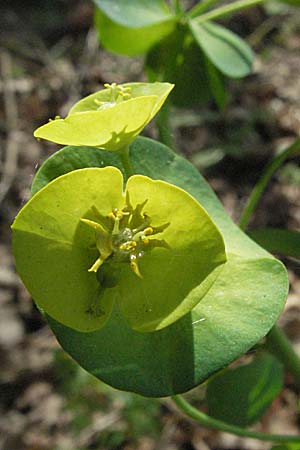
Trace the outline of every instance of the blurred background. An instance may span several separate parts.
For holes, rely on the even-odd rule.
[[[32,134],[34,129],[56,115],[65,116],[70,106],[80,98],[101,88],[104,83],[147,80],[143,70],[143,57],[132,58],[113,55],[101,48],[93,23],[94,6],[90,1],[76,0],[55,0],[44,2],[14,0],[0,4],[0,241],[0,450],[134,450],[224,450],[270,449],[271,445],[201,428],[182,416],[168,399],[150,400],[131,394],[117,391],[101,383],[80,369],[60,348],[15,272],[11,248],[10,226],[19,209],[30,198],[30,184],[36,170],[47,157],[60,147],[54,144],[36,141]],[[229,103],[221,113],[212,101],[191,109],[172,109],[171,120],[172,136],[178,152],[194,163],[205,176],[234,220],[238,219],[247,198],[263,169],[278,149],[288,146],[300,132],[300,10],[284,4],[268,2],[268,7],[258,6],[233,15],[224,22],[226,26],[245,38],[257,54],[252,74],[243,80],[228,82]],[[266,226],[300,229],[300,178],[299,157],[288,160],[272,180],[251,223],[252,228]],[[256,429],[271,432],[299,433],[298,398],[289,386],[290,381],[287,376],[284,389]],[[285,259],[290,278],[291,287],[286,309],[279,322],[296,347],[300,348],[300,261]],[[199,387],[189,395],[199,407],[206,407],[203,403],[205,387]],[[145,134],[156,139],[158,134],[155,124],[150,124]],[[185,1],[187,7],[197,2]]]

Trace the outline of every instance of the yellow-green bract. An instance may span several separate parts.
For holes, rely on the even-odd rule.
[[[173,323],[191,310],[205,295],[217,277],[226,259],[223,238],[208,214],[191,195],[174,185],[161,181],[155,181],[145,176],[137,175],[130,177],[123,193],[123,176],[116,167],[79,169],[57,178],[35,194],[19,213],[13,224],[13,248],[17,269],[25,285],[40,308],[56,320],[76,330],[87,332],[98,329],[106,324],[116,300],[130,327],[138,331],[149,332],[161,329]]]
[[[105,89],[84,98],[73,106],[65,119],[57,118],[38,128],[34,133],[35,137],[49,140],[59,144],[95,146],[114,151],[126,146],[134,139],[161,108],[168,95],[173,88],[173,84],[157,82],[153,83],[128,83],[121,85],[105,85]]]

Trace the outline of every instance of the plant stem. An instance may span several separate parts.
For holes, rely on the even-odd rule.
[[[134,172],[131,163],[129,153],[129,145],[126,146],[121,148],[118,152],[120,156],[121,160],[127,179],[134,174]]]
[[[219,19],[217,18],[222,17],[225,15],[230,14],[245,8],[251,7],[257,4],[264,2],[266,0],[239,0],[237,1],[227,5],[222,6],[211,11],[201,15],[194,19],[197,23],[203,23],[210,20]]]
[[[273,353],[284,365],[289,373],[290,372],[294,376],[295,384],[299,390],[300,386],[300,359],[293,349],[289,341],[281,329],[275,325],[272,329],[267,336],[267,340],[265,346],[269,352]]]
[[[158,127],[160,142],[173,149],[174,149],[174,144],[172,136],[171,128],[170,127],[170,112],[169,105],[165,104],[158,114],[156,120],[157,127]]]
[[[212,6],[220,0],[203,0],[193,7],[187,14],[187,15],[189,18],[193,18],[198,16],[207,10]]]
[[[181,14],[183,11],[182,4],[181,6],[181,1],[179,0],[174,0],[173,3],[173,8],[175,12],[175,14]]]
[[[255,186],[247,202],[241,215],[239,225],[242,230],[246,229],[250,221],[252,215],[257,205],[271,178],[276,170],[279,169],[285,160],[294,153],[299,152],[300,150],[300,143],[299,139],[296,139],[293,144],[286,149],[274,158],[268,166],[260,179]]]
[[[270,434],[261,432],[257,432],[245,429],[213,418],[202,412],[198,410],[187,402],[182,396],[177,395],[172,397],[173,401],[175,402],[179,409],[202,425],[210,428],[240,436],[247,437],[264,441],[283,442],[300,442],[300,436],[282,435]]]

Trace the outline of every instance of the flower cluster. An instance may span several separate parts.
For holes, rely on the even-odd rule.
[[[141,175],[135,175],[129,178],[123,193],[124,180],[120,171],[112,167],[75,170],[57,178],[35,194],[19,213],[13,225],[13,238],[17,269],[26,286],[41,309],[58,321],[80,331],[92,331],[105,325],[116,301],[130,326],[139,331],[155,331],[169,325],[191,310],[201,299],[214,281],[226,259],[222,236],[206,212],[189,194],[175,186],[162,181],[156,181]]]
[[[65,119],[61,119],[59,116],[40,127],[34,133],[35,137],[49,140],[59,144],[68,145],[82,145],[100,147],[108,150],[117,151],[128,145],[136,137],[155,115],[162,106],[173,87],[171,83],[127,83],[122,85],[112,84],[105,84],[105,89],[99,91],[82,99],[73,106]]]

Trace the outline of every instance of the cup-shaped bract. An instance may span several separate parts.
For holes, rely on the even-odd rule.
[[[142,130],[160,109],[173,88],[173,84],[160,82],[150,83],[137,82],[133,83],[105,85],[105,89],[90,95],[77,102],[70,110],[66,118],[62,119],[58,117],[37,129],[34,133],[34,137],[44,139],[65,145],[81,145],[92,146],[114,151],[118,150],[128,145]]]
[[[203,297],[214,282],[226,260],[226,255],[222,236],[208,214],[193,197],[183,190],[171,184],[139,175],[130,176],[123,193],[123,176],[116,167],[79,169],[57,178],[34,195],[18,214],[12,226],[13,234],[13,247],[17,269],[25,285],[40,308],[57,321],[74,329],[84,332],[93,331],[104,326],[112,311],[115,300],[131,328],[142,332],[151,332],[168,326],[190,311]]]

